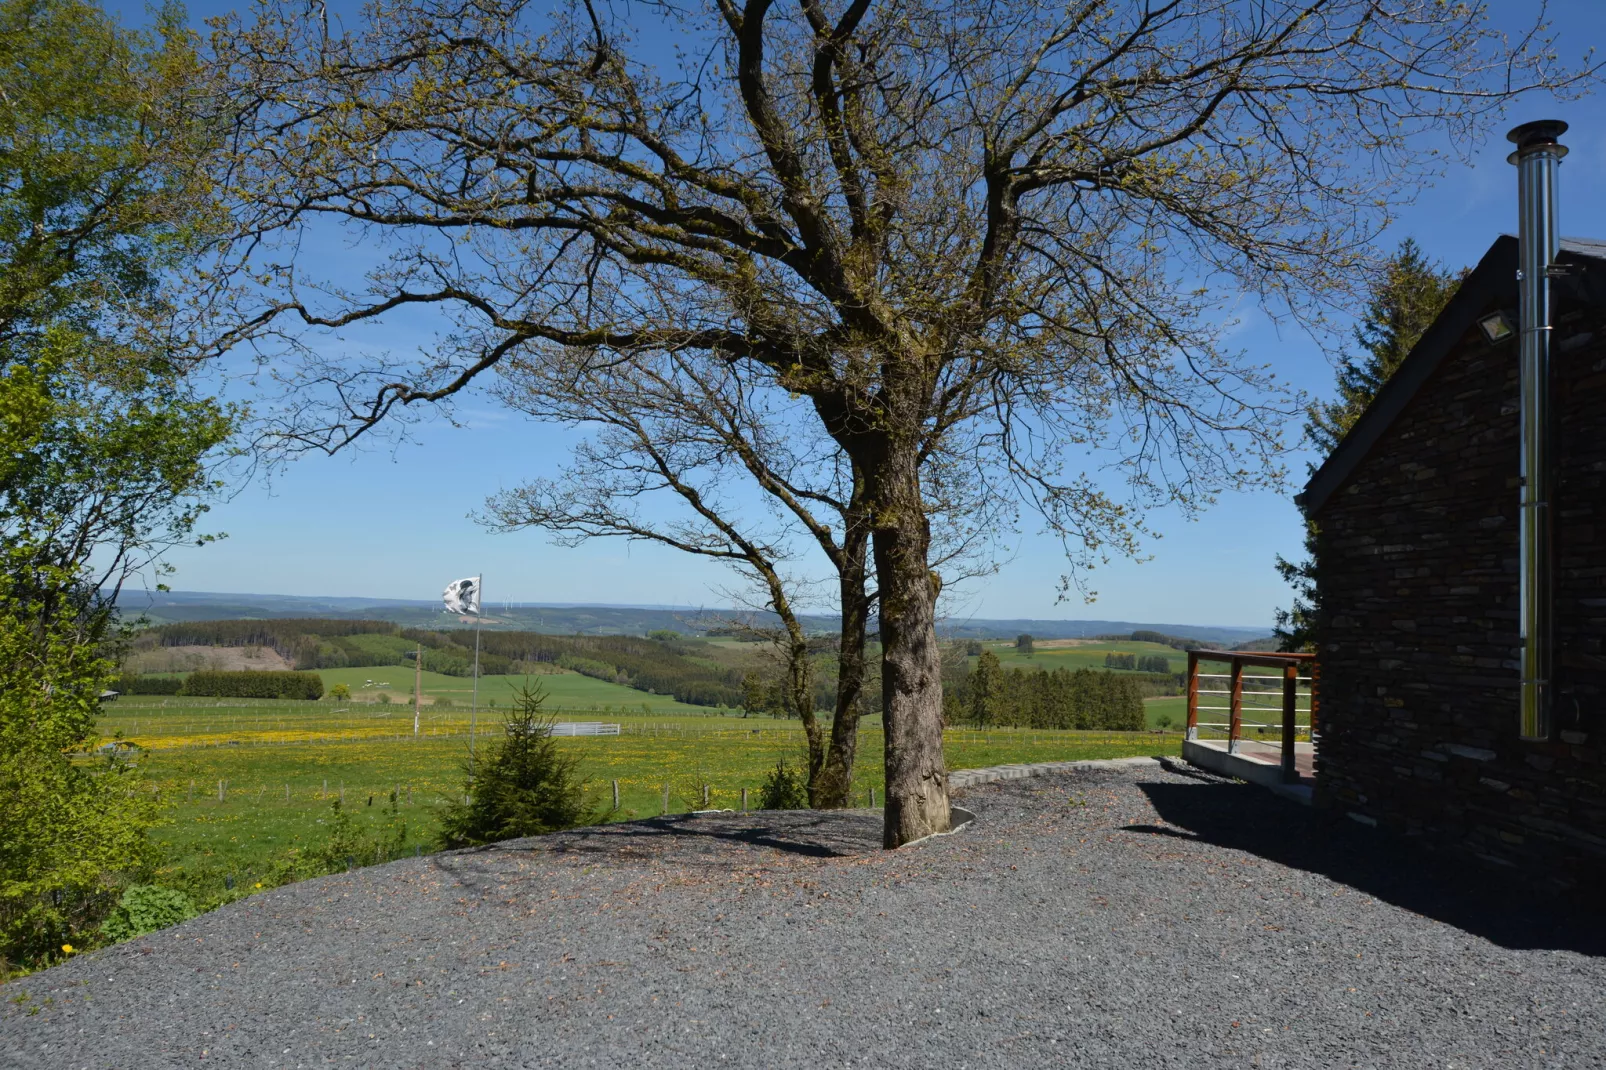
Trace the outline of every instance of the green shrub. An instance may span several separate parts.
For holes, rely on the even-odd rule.
[[[313,700],[322,697],[324,690],[321,678],[317,673],[296,671],[199,671],[191,673],[178,694],[190,696]]]
[[[433,699],[433,707],[445,709],[453,706],[452,700],[448,697],[444,696],[438,696]]]
[[[391,704],[392,700],[389,694],[385,692],[379,692],[375,700],[380,704],[387,705]]]
[[[782,757],[774,770],[770,771],[760,789],[759,808],[767,810],[793,810],[810,809],[806,781],[801,770],[789,768]]]
[[[546,698],[539,686],[521,688],[504,723],[504,737],[489,746],[475,768],[466,769],[468,803],[450,800],[441,819],[440,842],[449,849],[555,832],[591,822],[594,809],[585,799],[585,782],[579,775],[579,759],[565,753],[550,733],[554,720],[540,711]]]
[[[190,899],[183,891],[152,884],[132,885],[124,891],[117,905],[102,925],[102,935],[111,942],[118,942],[175,925],[197,915],[197,911]]]
[[[348,685],[342,682],[336,684],[329,690],[329,698],[339,701],[345,701],[350,699],[351,693]]]
[[[324,843],[307,851],[307,864],[322,872],[339,872],[351,867],[359,867],[404,854],[408,839],[406,823],[402,822],[393,836],[387,838],[377,835],[363,833],[338,798],[331,803],[332,815],[328,824],[329,834]],[[392,796],[391,814],[396,813],[395,800]]]

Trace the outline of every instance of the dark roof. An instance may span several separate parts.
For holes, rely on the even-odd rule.
[[[1509,308],[1512,321],[1516,321],[1517,238],[1511,234],[1498,237],[1432,325],[1322,465],[1314,472],[1298,500],[1308,515],[1316,513],[1342,485],[1476,320],[1491,308]],[[1565,238],[1561,242],[1560,262],[1606,262],[1606,240]],[[1573,288],[1588,301],[1606,303],[1606,272],[1581,272],[1582,277],[1557,280],[1557,291]]]

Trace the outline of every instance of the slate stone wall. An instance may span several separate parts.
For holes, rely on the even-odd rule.
[[[1583,311],[1561,307],[1556,330],[1558,641],[1558,734],[1552,743],[1523,742],[1518,738],[1517,563],[1518,462],[1517,351],[1515,340],[1493,347],[1471,328],[1316,518],[1324,621],[1319,630],[1321,733],[1315,803],[1422,838],[1425,845],[1468,853],[1498,866],[1516,866],[1540,883],[1566,888],[1606,876],[1606,721],[1601,717],[1606,678],[1606,316],[1598,305]]]

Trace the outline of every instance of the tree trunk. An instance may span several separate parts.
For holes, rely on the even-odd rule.
[[[860,701],[865,672],[865,648],[869,601],[866,594],[869,534],[867,520],[862,509],[850,512],[846,519],[839,572],[841,623],[838,657],[838,683],[830,743],[821,774],[811,785],[812,804],[819,809],[845,808],[852,805],[852,781],[860,713]]]
[[[799,623],[788,612],[786,622],[788,630],[787,645],[787,685],[788,697],[799,716],[804,729],[807,748],[807,783],[812,787],[818,780],[825,763],[825,741],[814,709],[813,678],[806,637]],[[816,806],[811,797],[811,806]]]
[[[935,603],[941,580],[927,567],[930,532],[921,497],[918,450],[911,444],[892,438],[866,472],[872,515],[873,544],[880,604],[880,635],[883,648],[882,676],[886,788],[884,846],[894,848],[951,827],[943,743],[941,660],[935,630]]]

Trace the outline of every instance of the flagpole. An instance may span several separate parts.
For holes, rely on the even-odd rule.
[[[480,627],[484,603],[483,594],[483,576],[476,576],[476,611],[475,654],[473,674],[473,695],[471,708],[470,757],[470,766],[472,770],[475,754],[475,730],[477,715],[477,702],[478,682],[480,671]]]

